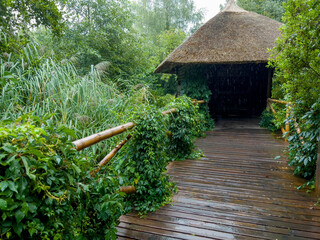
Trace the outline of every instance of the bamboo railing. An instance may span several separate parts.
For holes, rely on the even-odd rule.
[[[272,103],[275,103],[284,104],[287,106],[286,109],[286,118],[287,120],[290,116],[290,112],[292,107],[292,103],[286,101],[274,99],[268,98],[267,100],[267,104],[270,109],[275,115],[276,117],[276,112],[272,105]],[[304,145],[304,140],[302,136],[300,136],[301,132],[301,129],[295,117],[294,119],[291,119],[294,121],[294,125],[297,133],[302,144]],[[281,128],[282,134],[285,135],[285,139],[287,142],[287,138],[290,131],[290,125],[288,121],[285,125],[285,129],[282,125]]]
[[[77,151],[79,151],[95,144],[104,140],[120,134],[128,130],[133,128],[135,125],[134,121],[124,124],[103,131],[72,142],[74,145]],[[91,176],[93,176],[100,171],[102,167],[108,163],[117,153],[129,140],[131,137],[131,135],[127,135],[125,139],[123,140],[109,153],[99,162],[97,169],[91,172]],[[129,194],[137,192],[135,186],[124,186],[120,188],[120,191]],[[162,112],[162,115],[165,115],[174,113],[178,110],[175,108],[173,108]],[[199,100],[194,99],[192,101],[194,105],[206,103],[204,100]],[[167,135],[171,135],[168,132]]]
[[[320,197],[320,140],[319,140],[318,145],[318,150],[316,166],[315,183],[315,190],[318,197]],[[276,113],[272,105],[272,103],[286,104],[287,105],[286,112],[286,116],[287,120],[290,116],[290,112],[292,107],[292,104],[293,103],[280,100],[272,99],[268,98],[267,102],[268,106],[275,115]],[[295,128],[300,140],[302,145],[306,144],[302,136],[300,136],[301,132],[301,130],[296,118],[293,118]],[[282,133],[285,134],[286,132],[286,138],[290,131],[290,127],[289,123],[286,123],[285,131],[283,127],[281,127]],[[319,134],[319,139],[320,139],[320,132]]]

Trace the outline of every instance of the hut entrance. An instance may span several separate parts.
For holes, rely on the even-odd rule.
[[[258,64],[254,63],[248,64],[232,64],[210,65],[207,72],[208,80],[208,85],[212,93],[211,99],[209,103],[210,113],[213,117],[222,116],[260,116],[266,105],[267,97],[270,96],[271,90],[271,82],[267,83],[270,76],[269,70],[266,67],[266,63],[262,63]]]

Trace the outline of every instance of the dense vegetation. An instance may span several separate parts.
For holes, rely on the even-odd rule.
[[[152,211],[169,202],[175,189],[174,183],[170,182],[165,169],[169,162],[199,155],[194,149],[193,141],[204,129],[212,124],[186,96],[175,98],[176,88],[176,76],[153,74],[153,69],[201,23],[203,13],[194,9],[193,0],[140,0],[133,3],[127,0],[101,0],[97,1],[79,0],[61,0],[25,1],[5,0],[0,3],[0,168],[0,181],[1,239],[114,239],[119,216],[134,209],[143,214]],[[296,168],[295,173],[313,181],[316,152],[320,123],[319,70],[319,4],[316,0],[288,0],[282,9],[279,1],[239,1],[239,5],[279,20],[285,10],[282,30],[283,38],[278,41],[274,52],[275,60],[271,63],[276,69],[274,97],[291,101],[293,105],[290,119],[284,119],[284,110],[280,108],[278,121],[271,115],[266,116],[278,125],[293,118],[297,119],[303,131],[299,137],[293,130],[290,138],[289,155],[292,163]],[[71,141],[133,120],[138,125],[130,132],[131,138],[112,161],[95,174],[97,163],[127,135],[122,134],[102,142],[80,152],[75,151]],[[210,92],[203,82],[205,78],[198,74],[190,76],[197,81],[185,82],[185,94],[194,98],[210,99]],[[119,192],[119,186],[135,185],[137,192],[133,196]],[[160,112],[175,107],[177,112],[164,116]],[[300,143],[302,135],[306,144]]]
[[[47,0],[43,1],[1,1],[0,66],[0,208],[1,212],[0,239],[115,239],[115,229],[121,215],[134,209],[142,214],[155,210],[170,200],[175,188],[166,174],[166,167],[169,162],[199,155],[194,149],[193,140],[204,129],[205,119],[189,97],[175,98],[176,80],[174,76],[152,74],[153,70],[174,48],[180,44],[201,21],[202,13],[195,10],[192,1],[164,1],[156,0],[131,3],[125,0],[112,1],[108,0],[96,1],[77,0],[63,1]],[[131,138],[111,162],[95,174],[98,162],[126,136],[121,134],[80,152],[75,151],[71,141],[124,123],[132,120],[138,125],[130,132]],[[120,192],[120,186],[134,185],[138,191],[132,196]],[[177,112],[164,117],[160,112],[174,107],[179,108]]]
[[[270,64],[276,68],[273,90],[273,97],[284,99],[293,103],[289,118],[284,120],[285,122],[290,121],[292,130],[289,139],[289,155],[291,163],[295,168],[295,174],[311,180],[311,186],[314,178],[317,154],[317,143],[319,140],[320,116],[320,110],[319,106],[320,100],[320,44],[319,40],[320,34],[319,14],[320,10],[320,2],[316,0],[300,1],[287,0],[284,4],[285,13],[283,19],[284,24],[281,29],[282,37],[277,41],[277,45],[273,52],[275,59]],[[292,119],[296,119],[300,126],[302,132],[299,136],[295,130],[294,123]],[[303,137],[304,144],[302,144],[301,137]]]

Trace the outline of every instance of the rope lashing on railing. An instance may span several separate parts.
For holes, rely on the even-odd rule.
[[[72,142],[75,146],[77,151],[79,151],[106,139],[110,138],[128,130],[135,126],[135,122],[130,122],[125,124],[117,126],[113,128],[109,129],[103,131]],[[99,162],[97,169],[91,172],[91,176],[93,176],[100,171],[102,167],[108,163],[117,153],[128,141],[132,137],[129,135],[123,140],[109,153]],[[120,191],[128,194],[137,192],[135,186],[126,186],[120,188]],[[162,112],[162,115],[165,115],[174,113],[179,109],[173,108]],[[199,104],[205,103],[205,100],[199,100],[194,99],[192,101],[194,105]],[[166,132],[169,137],[172,133]]]

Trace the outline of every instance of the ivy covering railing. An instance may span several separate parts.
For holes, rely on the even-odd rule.
[[[99,142],[112,137],[120,134],[131,129],[137,125],[133,122],[128,122],[128,123],[120,125],[86,137],[72,142],[75,146],[76,150],[79,151],[86,148],[91,146]],[[94,175],[113,158],[124,145],[129,141],[132,136],[130,134],[123,140],[109,153],[99,162],[97,169],[91,172],[91,175]],[[120,191],[128,194],[137,192],[137,189],[133,186],[124,186],[120,187]],[[175,108],[167,110],[161,112],[163,116],[170,114],[176,113],[180,109]],[[206,102],[203,100],[196,100],[192,100],[193,105],[202,104]],[[165,133],[170,137],[172,137],[172,134],[168,132]]]
[[[0,124],[0,207],[2,220],[0,224],[0,239],[116,239],[116,229],[120,216],[134,209],[141,214],[154,211],[164,204],[169,203],[176,188],[174,183],[170,181],[166,171],[167,164],[171,161],[200,156],[200,152],[194,151],[194,140],[204,130],[205,118],[198,110],[198,105],[191,99],[183,96],[175,99],[161,110],[155,106],[146,104],[132,108],[131,116],[125,119],[131,124],[116,128],[120,131],[106,130],[101,134],[90,136],[88,142],[82,139],[78,149],[90,146],[102,148],[99,152],[107,154],[102,160],[90,149],[77,152],[75,145],[69,140],[78,138],[74,131],[54,121],[52,114],[42,118],[29,114],[19,117],[16,121]],[[129,130],[128,126],[131,126],[129,136],[124,135],[122,141],[108,155],[109,143],[116,144],[116,140],[110,139],[100,143],[98,147],[90,145],[115,135]],[[122,135],[118,135],[117,139],[121,139]]]

